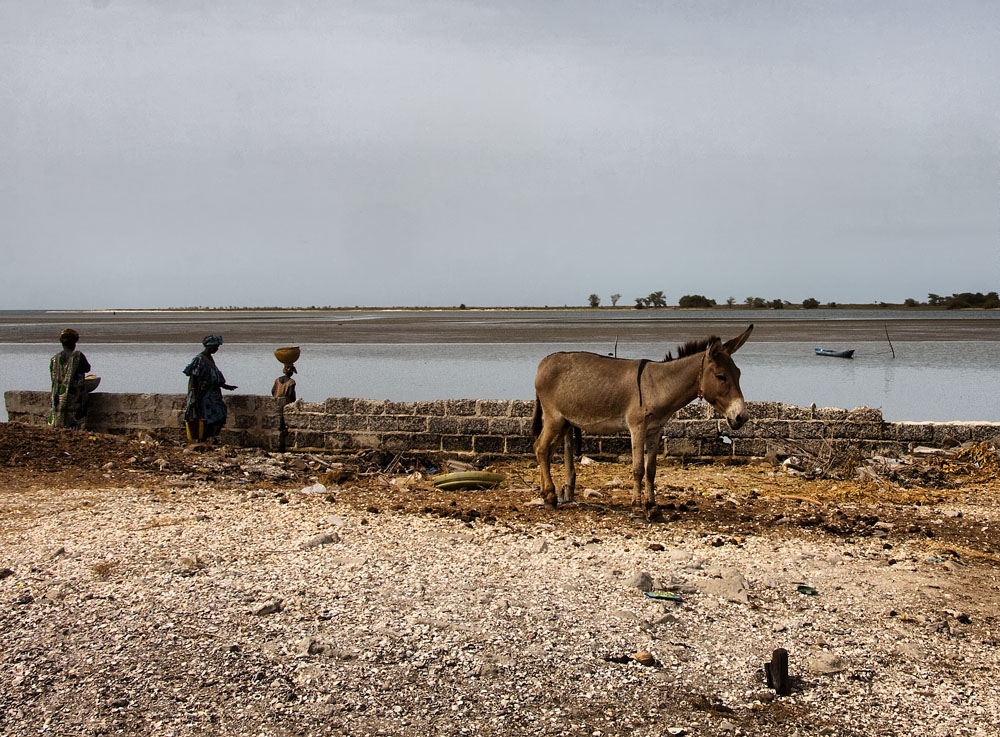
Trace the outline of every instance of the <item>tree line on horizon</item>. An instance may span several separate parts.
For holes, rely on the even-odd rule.
[[[995,309],[1000,308],[1000,297],[995,290],[985,294],[978,292],[955,293],[947,298],[930,292],[926,301],[922,302],[913,298],[908,298],[900,305],[907,308],[928,307],[950,309]],[[767,300],[757,296],[747,296],[739,307],[754,309],[781,309],[796,306],[792,302],[780,299]],[[682,296],[678,301],[678,308],[710,309],[718,306],[716,300],[697,294]],[[660,290],[643,297],[636,297],[634,308],[639,309],[663,307],[668,306],[664,292]],[[824,305],[817,299],[811,297],[803,300],[799,305],[802,309],[835,308],[841,306],[834,302],[829,302]],[[600,307],[601,299],[595,292],[588,296],[588,303],[591,308]],[[728,297],[725,302],[726,308],[733,308],[737,305],[735,297]],[[616,306],[622,294],[611,294],[612,307]],[[887,306],[892,303],[877,301],[871,304],[877,306]]]

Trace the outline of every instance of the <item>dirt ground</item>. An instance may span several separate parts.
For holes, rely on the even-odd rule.
[[[248,485],[269,490],[276,498],[327,477],[326,462],[345,466],[337,501],[362,510],[383,508],[403,513],[492,522],[553,523],[569,528],[616,527],[630,522],[631,468],[623,463],[578,464],[578,502],[561,508],[556,516],[538,504],[536,465],[530,460],[500,460],[481,468],[505,474],[508,481],[498,489],[443,493],[429,482],[429,476],[446,471],[447,456],[410,456],[371,451],[348,454],[274,454],[256,450],[204,445],[192,450],[180,442],[146,435],[120,436],[0,423],[0,490],[115,488],[165,484],[177,488],[208,482],[219,489],[239,489]],[[958,513],[929,520],[926,511],[947,503],[967,503],[994,509],[1000,496],[1000,463],[995,453],[978,446],[948,458],[926,460],[921,473],[873,482],[789,475],[780,468],[761,462],[743,465],[693,464],[661,466],[657,478],[658,497],[665,523],[736,538],[767,533],[776,522],[822,534],[863,537],[878,533],[877,522],[892,524],[893,534],[919,540],[929,549],[942,549],[978,560],[1000,562],[1000,527]]]
[[[484,467],[507,478],[498,489],[441,491],[427,480],[454,459],[367,451],[350,454],[273,453],[220,446],[187,447],[166,437],[106,435],[0,423],[0,719],[0,734],[57,734],[412,735],[424,734],[679,735],[996,735],[987,717],[1000,702],[995,676],[1000,647],[996,634],[1000,587],[1000,461],[991,443],[970,447],[861,483],[848,467],[812,478],[769,463],[665,465],[657,476],[663,523],[636,522],[629,517],[629,467],[613,461],[580,465],[577,502],[552,511],[541,506],[531,461],[502,458]],[[793,694],[778,699],[764,686],[760,660],[777,642],[791,649]],[[638,566],[683,601],[650,604],[630,578]],[[752,587],[740,604],[715,594],[735,565]]]

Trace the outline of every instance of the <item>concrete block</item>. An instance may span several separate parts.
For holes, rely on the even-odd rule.
[[[740,457],[763,457],[767,455],[768,440],[757,438],[739,438],[733,440],[733,446],[732,455]]]
[[[383,433],[380,438],[380,448],[391,451],[408,451],[416,449],[413,443],[415,435],[408,433],[391,433]]]
[[[230,415],[227,423],[236,429],[243,430],[253,430],[257,425],[257,418],[251,414],[238,414],[236,415]]]
[[[453,417],[446,417],[430,416],[428,418],[427,431],[440,434],[458,434],[458,419]]]
[[[357,433],[349,433],[352,447],[361,448],[381,449],[381,436],[375,433],[369,432],[359,432]]]
[[[111,411],[130,411],[144,409],[150,405],[152,395],[139,393],[104,393],[103,397],[108,406]]]
[[[445,406],[446,414],[452,416],[474,416],[476,413],[476,406],[477,400],[461,399],[450,399],[445,401]]]
[[[992,440],[1000,435],[1000,424],[996,423],[984,423],[980,424],[974,424],[970,426],[971,440],[974,442],[982,442]]]
[[[510,411],[512,417],[531,417],[533,413],[535,405],[535,400],[515,400],[511,401],[511,406]]]
[[[886,424],[883,436],[888,439],[894,439],[905,442],[909,441],[916,442],[933,442],[935,431],[935,426],[931,423],[903,422]]]
[[[25,412],[25,405],[27,401],[26,392],[14,391],[4,391],[4,397],[5,407],[9,417],[16,413],[17,415]]]
[[[528,434],[528,421],[520,418],[498,418],[488,420],[487,433],[493,435],[519,436]]]
[[[460,417],[458,423],[458,430],[459,434],[465,434],[472,435],[483,434],[489,431],[489,421],[487,418],[473,417]]]
[[[351,433],[333,432],[328,432],[323,434],[323,438],[321,447],[331,450],[349,450],[357,447],[354,442],[354,437]]]
[[[366,431],[373,429],[373,423],[380,421],[381,417],[373,417],[369,415],[351,415],[339,415],[333,418],[336,424],[335,429],[341,431],[349,432]]]
[[[441,440],[441,449],[444,451],[469,452],[473,452],[473,440],[471,436],[461,435],[442,435]]]
[[[252,412],[255,408],[255,398],[251,395],[224,394],[223,397],[226,404],[231,412]]]
[[[339,430],[338,422],[338,418],[330,415],[311,413],[303,413],[286,418],[286,427],[291,430],[307,430],[324,432],[329,431]]]
[[[892,457],[907,452],[908,448],[906,444],[890,440],[871,440],[864,439],[856,441],[837,440],[835,447],[841,451],[850,455],[866,458],[878,455],[883,455]]]
[[[505,450],[505,440],[503,436],[481,435],[476,435],[473,441],[473,448],[475,453],[503,453]]]
[[[149,409],[147,410],[142,410],[137,413],[137,420],[136,427],[145,428],[158,428],[168,426],[169,420],[169,415],[156,409]]]
[[[712,406],[704,402],[699,402],[695,401],[681,408],[675,415],[675,420],[690,420],[709,419]]]
[[[700,455],[705,455],[723,457],[733,456],[734,452],[734,443],[725,444],[721,439],[715,438],[706,438],[701,440]]]
[[[511,410],[511,401],[495,400],[478,400],[476,414],[482,417],[509,417]]]
[[[286,416],[289,414],[312,413],[326,413],[326,402],[307,402],[302,400],[298,400],[286,406],[284,409]]]
[[[933,438],[927,443],[936,444],[941,443],[946,436],[950,437],[960,443],[968,442],[972,440],[972,424],[968,423],[929,423],[933,431]]]
[[[386,401],[384,411],[386,415],[398,415],[411,416],[415,414],[416,406],[414,403]]]
[[[687,436],[687,422],[675,420],[668,421],[662,430],[662,436],[666,438],[679,438]]]
[[[355,398],[339,397],[334,398],[328,398],[322,403],[325,407],[324,411],[330,414],[354,414]]]
[[[848,417],[848,412],[846,409],[836,408],[817,408],[814,413],[814,419],[824,420],[825,421],[844,420]]]
[[[414,441],[415,447],[425,450],[430,450],[437,451],[441,449],[441,435],[436,433],[423,432],[415,434]]]
[[[813,412],[810,408],[806,407],[805,408],[792,405],[781,404],[780,407],[779,419],[799,421],[807,421],[813,419]]]
[[[304,448],[318,448],[325,447],[325,439],[323,433],[296,430],[288,433],[287,442],[288,447],[297,449]]]
[[[51,393],[47,391],[33,391],[22,393],[23,411],[31,413],[37,413],[43,415],[47,415],[51,406]]]
[[[787,437],[791,439],[822,439],[825,435],[826,425],[823,421],[809,420],[804,420],[800,421],[791,421],[787,422]]]
[[[747,408],[749,415],[755,419],[781,419],[787,406],[779,402],[762,402],[756,401],[754,402],[747,402]]]
[[[865,423],[883,423],[883,415],[881,410],[868,407],[858,407],[851,410],[848,414],[846,419],[850,422]]]
[[[827,423],[826,432],[826,438],[831,439],[864,440],[882,440],[882,423],[876,423],[844,422],[837,421]]]
[[[428,418],[413,416],[399,416],[385,415],[370,417],[371,423],[370,430],[378,432],[386,432],[390,433],[399,432],[413,433],[427,431]]]
[[[736,435],[744,437],[785,438],[789,436],[791,422],[784,420],[756,419],[746,424],[739,433],[731,433],[728,427],[728,424],[724,422],[720,423],[720,432],[725,435]]]
[[[531,438],[526,436],[522,437],[515,437],[509,436],[505,438],[505,452],[514,455],[533,455],[534,451]]]
[[[388,402],[385,400],[356,399],[354,409],[355,414],[362,415],[379,415],[384,414],[385,408]]]
[[[691,420],[686,423],[687,437],[695,439],[702,438],[712,438],[717,437],[720,431],[720,422],[717,420]]]
[[[698,455],[700,446],[697,441],[687,438],[669,438],[664,441],[663,450],[664,454],[674,457],[688,456],[693,456]],[[622,453],[630,453],[631,449],[629,445]]]
[[[631,441],[629,437],[623,436],[602,436],[600,439],[600,453],[603,455],[612,455],[617,456],[631,453]]]
[[[434,417],[444,416],[445,412],[445,403],[442,399],[435,401],[425,401],[415,403],[415,414],[423,416]]]

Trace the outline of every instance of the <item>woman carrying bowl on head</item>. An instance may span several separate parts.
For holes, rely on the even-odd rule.
[[[188,440],[193,442],[218,436],[227,419],[227,408],[222,398],[221,389],[236,390],[237,386],[226,384],[224,376],[214,362],[213,354],[217,352],[223,341],[222,336],[210,335],[203,339],[204,350],[195,356],[183,371],[189,378],[185,413],[184,417]]]
[[[288,346],[274,351],[275,356],[284,366],[282,375],[276,379],[272,387],[272,396],[276,398],[283,398],[290,402],[296,401],[296,382],[292,377],[297,371],[294,364],[301,354],[298,346]]]

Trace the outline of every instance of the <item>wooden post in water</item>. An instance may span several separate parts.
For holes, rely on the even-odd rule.
[[[887,339],[890,349],[892,353],[892,358],[895,358],[895,354],[894,349],[890,340],[886,324],[884,324],[884,327]]]

